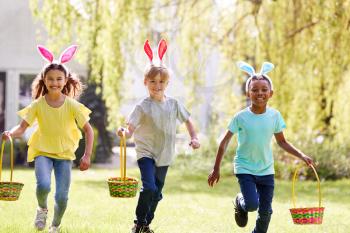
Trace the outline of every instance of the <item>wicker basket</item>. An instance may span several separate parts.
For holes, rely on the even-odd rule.
[[[124,133],[120,140],[120,177],[114,177],[108,178],[107,182],[108,182],[110,196],[113,197],[124,198],[135,197],[138,189],[138,181],[136,178],[126,177],[126,142],[125,133]]]
[[[11,144],[10,152],[11,160],[11,170],[10,181],[8,182],[1,182],[2,165],[4,149],[5,145],[5,141],[3,140],[1,148],[0,163],[0,200],[7,201],[14,201],[18,200],[21,191],[24,184],[22,183],[14,182],[12,181],[13,175],[13,159],[14,161],[13,154],[13,143],[11,137],[9,140]]]
[[[293,204],[294,208],[291,208],[290,211],[294,224],[298,224],[302,225],[307,224],[322,224],[323,216],[325,207],[321,207],[321,196],[320,181],[317,173],[315,169],[311,164],[310,166],[314,172],[318,182],[318,188],[319,200],[318,207],[298,208],[296,208],[295,187],[296,178],[299,170],[299,168],[296,169],[293,177],[292,188],[292,196]]]

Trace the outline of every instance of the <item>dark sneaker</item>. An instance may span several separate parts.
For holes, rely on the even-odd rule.
[[[131,233],[142,233],[142,230],[143,226],[135,224],[131,230]]]
[[[238,193],[234,201],[235,217],[236,224],[240,227],[245,227],[247,225],[248,219],[248,212],[244,211],[240,205],[239,203],[239,199],[242,198],[242,194],[240,193]]]
[[[132,229],[131,232],[132,233],[153,233],[155,232],[148,227],[150,226],[144,226],[135,224]]]
[[[148,227],[150,226],[143,226],[142,231],[142,233],[153,233],[155,232]]]

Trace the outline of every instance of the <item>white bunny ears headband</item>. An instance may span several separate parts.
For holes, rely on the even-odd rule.
[[[160,66],[162,66],[162,59],[167,49],[167,44],[165,40],[163,39],[161,39],[158,45],[158,55],[160,62]],[[144,44],[144,50],[150,61],[151,65],[153,65],[153,53],[148,40],[146,40]]]
[[[67,70],[65,66],[62,64],[69,62],[73,57],[76,51],[78,46],[76,45],[72,45],[65,49],[61,54],[58,60],[54,60],[54,56],[53,53],[43,46],[42,45],[38,45],[37,48],[39,52],[43,59],[48,61],[51,65],[52,63],[61,65]]]
[[[243,71],[250,75],[250,76],[246,82],[245,90],[248,92],[250,83],[253,78],[259,79],[264,77],[265,78],[267,79],[270,84],[271,88],[272,91],[273,89],[273,85],[271,80],[266,74],[272,70],[274,69],[274,65],[272,63],[268,62],[264,62],[259,73],[256,73],[254,68],[250,65],[247,63],[242,61],[238,61],[237,64],[238,67]]]

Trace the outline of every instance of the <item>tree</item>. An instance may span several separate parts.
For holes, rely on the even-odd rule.
[[[122,119],[118,113],[122,96],[122,90],[121,85],[125,67],[125,57],[122,50],[127,50],[135,41],[128,41],[128,38],[142,38],[136,34],[144,33],[137,28],[133,29],[133,25],[147,20],[147,16],[141,8],[147,8],[152,1],[143,1],[143,6],[134,1],[106,1],[102,0],[88,1],[71,1],[65,0],[61,1],[53,0],[43,1],[31,0],[31,8],[34,14],[44,25],[49,36],[48,43],[53,50],[58,50],[65,45],[76,41],[80,46],[78,58],[82,63],[87,64],[88,70],[88,85],[95,90],[95,95],[96,101],[100,104],[92,106],[93,116],[100,116],[98,117],[92,117],[92,123],[99,131],[99,143],[97,151],[101,151],[102,158],[97,156],[97,160],[102,162],[109,157],[111,150],[111,142],[107,131],[105,130],[109,124],[111,129],[120,124]],[[108,110],[108,116],[104,110],[104,105]]]
[[[126,80],[127,61],[133,60],[133,51],[138,51],[147,36],[155,44],[161,36],[167,38],[176,48],[171,55],[176,55],[177,61],[169,60],[175,75],[183,79],[186,87],[185,99],[190,106],[197,110],[195,117],[200,115],[200,103],[208,102],[206,112],[209,120],[206,133],[216,139],[218,130],[225,129],[232,114],[246,105],[244,93],[241,88],[247,78],[234,66],[236,60],[245,60],[259,69],[263,61],[268,60],[275,64],[276,68],[271,75],[276,92],[270,103],[282,112],[288,126],[287,131],[290,138],[302,147],[317,145],[316,138],[320,138],[335,150],[350,140],[350,136],[346,133],[350,128],[349,120],[350,110],[343,99],[348,98],[349,80],[346,78],[349,72],[350,22],[349,0],[322,1],[318,0],[303,1],[299,0],[286,1],[260,0],[214,1],[205,0],[117,1],[108,0],[74,1],[60,1],[48,0],[39,4],[37,0],[31,0],[33,12],[46,26],[52,43],[58,46],[74,39],[81,45],[80,59],[85,59],[90,71],[89,81],[96,85],[96,93],[100,94],[107,107],[110,129],[121,123],[115,120],[123,95],[122,91]],[[208,76],[208,70],[213,68],[213,61],[217,72]],[[213,96],[210,100],[206,95]]]

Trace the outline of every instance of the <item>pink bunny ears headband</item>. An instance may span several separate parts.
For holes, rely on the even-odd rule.
[[[274,69],[274,65],[272,63],[268,62],[264,62],[259,73],[256,73],[254,68],[250,65],[247,63],[242,61],[238,61],[237,64],[238,67],[243,71],[250,75],[250,76],[246,82],[246,85],[245,89],[247,93],[248,92],[250,83],[253,78],[259,79],[262,76],[266,78],[270,84],[271,88],[272,91],[273,89],[273,85],[271,80],[266,74],[272,70]]]
[[[64,64],[65,63],[71,60],[74,55],[76,51],[78,46],[76,45],[72,45],[65,49],[61,54],[58,61],[54,60],[54,58],[53,53],[48,50],[48,49],[41,45],[38,45],[37,48],[41,56],[50,63]]]
[[[158,45],[158,54],[160,62],[160,65],[162,65],[162,59],[167,49],[167,44],[165,40],[163,39],[161,39]],[[153,53],[148,40],[146,40],[144,44],[144,50],[147,55],[149,59],[151,64],[153,65]]]

